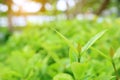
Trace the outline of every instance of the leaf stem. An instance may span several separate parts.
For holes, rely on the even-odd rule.
[[[79,53],[78,60],[79,64],[81,60],[81,55]]]
[[[112,65],[114,69],[114,71],[116,75],[116,80],[120,80],[119,79],[117,72],[116,66],[112,58]]]

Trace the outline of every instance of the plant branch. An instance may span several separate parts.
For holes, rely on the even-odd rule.
[[[120,80],[119,79],[117,72],[116,66],[112,58],[112,65],[114,69],[114,71],[116,75],[116,80]]]

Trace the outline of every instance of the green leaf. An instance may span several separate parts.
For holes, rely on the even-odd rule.
[[[102,35],[107,31],[105,30],[103,31],[102,31],[97,34],[88,41],[85,45],[85,46],[82,47],[82,52],[81,50],[82,53],[88,50],[88,48],[90,48]]]
[[[85,63],[81,63],[75,62],[71,64],[71,68],[73,73],[76,80],[82,80],[87,70],[87,66],[89,66]]]
[[[55,30],[56,32],[67,44],[77,55],[78,53],[78,52],[71,42],[59,32]]]
[[[59,62],[59,60],[60,60],[58,55],[53,52],[46,46],[47,47],[43,47],[49,52],[49,55],[56,61],[54,62]]]
[[[100,55],[109,60],[111,60],[109,57],[99,50],[92,47],[91,48],[91,49],[99,53]]]
[[[72,76],[68,74],[64,73],[59,73],[61,74],[57,74],[53,79],[54,80],[73,80]]]
[[[120,48],[118,48],[113,57],[113,59],[117,59],[120,58]]]
[[[76,54],[73,52],[71,48],[70,47],[69,54],[70,62],[72,63],[73,62],[77,62],[78,58]]]

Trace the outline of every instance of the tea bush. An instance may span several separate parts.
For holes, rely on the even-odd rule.
[[[105,20],[101,22],[84,20],[84,21],[75,20],[63,21],[57,21],[53,22],[45,23],[42,25],[35,24],[29,23],[28,26],[24,29],[22,33],[14,34],[11,36],[4,46],[1,47],[0,52],[0,79],[3,80],[116,80],[120,75],[120,62],[119,64],[120,56],[120,48],[119,50],[120,39],[119,35],[120,33],[120,29],[119,25],[120,25],[119,19],[115,19],[117,20],[111,20],[109,21]],[[95,39],[87,45],[90,45],[86,51],[81,55],[80,62],[76,61],[71,62],[72,58],[69,56],[71,52],[72,54],[73,59],[76,59],[76,53],[72,48],[71,50],[71,46],[73,46],[75,50],[79,52],[83,47],[91,38]],[[99,32],[104,31],[104,30],[108,30],[103,34],[102,34],[97,38],[94,37],[97,33],[100,34]],[[98,40],[96,39],[101,38]],[[65,41],[67,40],[68,42]]]

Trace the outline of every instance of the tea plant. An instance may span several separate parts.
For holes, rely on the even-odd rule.
[[[120,38],[119,35],[120,33],[119,20],[115,20],[110,23],[111,22],[104,21],[100,23],[96,21],[84,21],[72,20],[70,21],[57,21],[43,24],[43,25],[34,24],[30,24],[24,29],[22,33],[18,34],[13,34],[4,45],[0,46],[0,79],[3,80],[77,80],[75,79],[82,80],[115,80],[120,77],[119,51]],[[109,29],[107,31],[107,33],[105,29]],[[54,30],[53,29],[56,29],[56,31]],[[52,29],[50,29],[51,26]]]
[[[81,63],[80,58],[81,60],[81,57],[85,51],[87,51],[89,47],[91,47],[97,39],[98,39],[106,32],[104,31],[103,31],[99,33],[92,38],[87,42],[85,46],[81,47],[80,46],[79,44],[77,48],[76,48],[72,45],[70,41],[65,38],[62,34],[57,31],[56,31],[58,35],[62,37],[66,43],[70,46],[70,50],[69,55],[71,62],[71,68],[76,80],[80,80],[84,78],[84,73],[85,75],[86,70],[88,67],[87,68],[88,64],[86,63]]]

